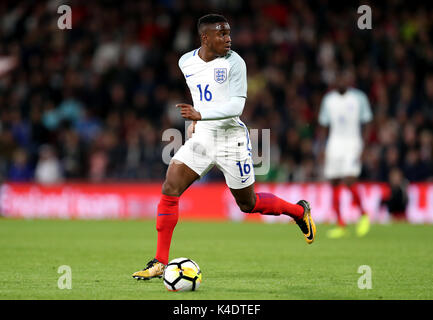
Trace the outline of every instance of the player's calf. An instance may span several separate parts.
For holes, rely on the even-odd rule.
[[[234,197],[238,206],[242,212],[247,213],[252,213],[254,208],[256,204],[256,195],[254,191],[254,186],[253,184],[249,186],[241,189],[233,189],[231,188],[230,190]]]
[[[243,202],[239,201],[236,201],[237,204],[241,211],[245,213],[251,213],[253,210],[255,206],[255,201],[253,200],[248,200]]]
[[[266,215],[278,215],[282,214],[287,215],[291,217],[295,220],[302,219],[304,214],[304,207],[299,204],[293,204],[286,201],[278,197],[271,193],[262,192],[260,193],[256,193],[256,198],[255,205],[251,212],[257,212]]]

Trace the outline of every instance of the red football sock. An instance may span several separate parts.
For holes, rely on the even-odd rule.
[[[350,192],[351,191],[354,203],[360,208],[361,212],[362,215],[366,214],[365,210],[364,209],[362,206],[360,199],[358,190],[357,190],[355,185],[351,185],[349,188]]]
[[[279,215],[281,214],[288,215],[296,220],[303,218],[304,208],[300,205],[296,204],[292,204],[270,193],[256,193],[256,203],[252,213],[257,212],[266,215]]]
[[[340,207],[340,203],[339,199],[340,193],[340,186],[337,186],[332,188],[332,200],[333,208],[337,216],[337,223],[338,225],[343,227],[346,225],[344,221],[341,216]]]
[[[158,232],[157,243],[157,248],[155,258],[160,262],[164,264],[168,264],[169,252],[173,231],[177,223],[179,214],[178,213],[178,205],[179,197],[172,196],[162,195],[159,203],[157,209],[156,228]]]

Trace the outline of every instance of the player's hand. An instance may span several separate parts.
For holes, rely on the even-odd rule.
[[[200,120],[201,120],[201,114],[192,107],[194,106],[187,104],[182,104],[176,104],[176,108],[180,108],[181,114],[182,117],[186,119],[195,121]]]
[[[188,126],[187,131],[187,137],[190,138],[192,137],[192,135],[195,131],[195,126],[197,122],[198,121],[194,121]]]

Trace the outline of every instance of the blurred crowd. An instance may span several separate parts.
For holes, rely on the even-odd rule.
[[[355,75],[355,86],[368,95],[375,119],[364,129],[366,145],[363,156],[362,179],[368,181],[388,181],[390,171],[396,169],[410,182],[433,180],[433,8],[427,4],[419,5],[397,0],[371,3],[373,21],[371,30],[357,29],[359,1],[291,1],[233,0],[85,1],[0,1],[0,180],[51,182],[82,180],[98,182],[109,181],[162,181],[167,166],[161,159],[162,148],[169,142],[161,140],[163,131],[171,127],[185,132],[185,125],[174,105],[181,102],[191,103],[191,97],[177,63],[182,54],[200,46],[195,24],[198,18],[207,13],[222,13],[231,23],[232,48],[245,59],[248,72],[248,99],[241,119],[251,128],[271,130],[271,169],[267,175],[256,177],[260,181],[323,181],[323,155],[327,132],[318,125],[317,117],[323,95],[331,89],[339,66],[351,67]],[[59,30],[57,23],[60,16],[56,8],[67,3],[72,9],[72,29]],[[220,173],[213,170],[206,180],[224,179]]]

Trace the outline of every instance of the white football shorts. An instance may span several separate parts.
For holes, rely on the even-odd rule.
[[[227,186],[232,189],[241,189],[249,186],[255,182],[254,169],[251,155],[251,144],[249,140],[248,132],[242,128],[235,130],[229,130],[224,134],[198,133],[194,133],[176,153],[172,160],[178,160],[186,165],[198,174],[201,179],[214,166],[220,169],[224,175]]]
[[[346,177],[357,177],[360,175],[362,166],[361,161],[362,148],[362,144],[355,142],[356,143],[344,142],[333,142],[335,143],[328,144],[326,148],[325,154],[324,177],[327,179],[338,179]]]

